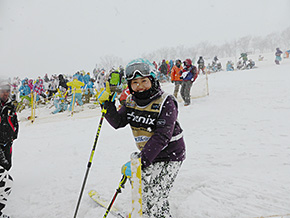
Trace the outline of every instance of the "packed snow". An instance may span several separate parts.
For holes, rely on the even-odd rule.
[[[260,62],[256,61],[257,69],[230,72],[224,71],[209,74],[209,96],[193,100],[190,106],[185,107],[180,100],[179,105],[179,119],[184,132],[187,151],[187,157],[182,166],[171,193],[170,201],[172,216],[178,218],[230,218],[279,217],[290,217],[290,90],[289,86],[290,76],[290,59],[284,59],[279,66],[274,64],[274,54]],[[73,216],[101,116],[100,108],[90,109],[85,106],[83,110],[70,117],[68,112],[53,115],[49,114],[53,109],[42,108],[37,110],[38,116],[33,124],[26,119],[30,111],[19,112],[20,127],[19,138],[14,142],[12,175],[14,179],[14,186],[5,212],[15,218],[50,217],[61,218]],[[106,211],[90,199],[87,193],[92,189],[97,190],[102,196],[110,201],[113,196],[121,178],[120,167],[129,160],[131,153],[137,151],[130,128],[115,130],[104,120],[101,130],[93,160],[77,217],[83,218],[102,217]],[[130,183],[128,182],[114,204],[125,211],[130,211],[131,205]],[[168,93],[173,93],[173,84],[167,83],[162,85]],[[113,217],[110,213],[107,217]]]

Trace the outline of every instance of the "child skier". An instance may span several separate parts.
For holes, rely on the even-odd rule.
[[[117,111],[115,103],[109,100],[112,96],[109,86],[107,85],[106,90],[103,94],[99,96],[99,100],[107,110],[106,117],[107,121],[116,129],[124,127],[128,124],[131,126],[136,144],[140,152],[142,167],[142,205],[144,217],[165,218],[171,217],[169,204],[168,200],[169,194],[182,163],[185,158],[185,144],[183,139],[182,130],[177,120],[178,112],[178,104],[173,96],[165,93],[161,89],[160,85],[156,78],[155,68],[148,60],[142,59],[137,59],[130,62],[125,69],[126,78],[131,95],[127,99],[125,104]],[[121,172],[129,178],[131,175],[131,166],[129,161],[122,168]]]

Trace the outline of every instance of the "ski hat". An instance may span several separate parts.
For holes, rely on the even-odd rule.
[[[187,59],[183,62],[184,64],[184,65],[188,66],[192,65],[192,63],[191,59],[187,58],[189,59]]]
[[[139,58],[134,60],[133,60],[127,64],[125,71],[126,80],[129,81],[136,78],[141,77],[148,77],[150,76],[156,79],[156,71],[154,66],[149,60],[141,58]]]

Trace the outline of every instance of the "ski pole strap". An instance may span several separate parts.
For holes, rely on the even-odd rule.
[[[127,178],[124,174],[119,184],[119,188],[118,189],[124,188],[124,186],[127,180]]]

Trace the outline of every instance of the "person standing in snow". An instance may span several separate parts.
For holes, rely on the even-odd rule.
[[[100,73],[98,75],[96,81],[96,88],[99,93],[105,86],[105,71],[103,68]]]
[[[67,91],[68,87],[67,84],[68,80],[64,78],[65,77],[61,74],[59,74],[58,77],[59,82],[58,87],[58,88],[62,87],[66,89]]]
[[[178,59],[173,67],[171,71],[171,82],[174,83],[175,87],[174,88],[174,92],[173,94],[176,99],[181,85],[182,83],[182,79],[180,79],[181,74],[182,74],[183,69],[182,65],[181,60]]]
[[[187,59],[183,62],[184,64],[184,68],[181,77],[180,77],[183,81],[182,80],[181,93],[182,98],[184,101],[184,106],[187,106],[191,104],[191,94],[190,96],[191,88],[193,83],[197,77],[197,71],[196,67],[192,65],[192,63],[191,59]]]
[[[204,75],[205,73],[205,62],[202,56],[200,56],[197,62],[198,66],[198,72],[199,74],[201,70]]]
[[[177,119],[178,115],[178,104],[173,96],[162,91],[156,75],[155,67],[147,60],[141,58],[132,61],[126,66],[125,70],[126,78],[131,95],[126,99],[126,103],[117,111],[115,103],[111,100],[113,93],[111,93],[109,85],[107,83],[105,92],[100,95],[98,100],[107,110],[105,117],[110,124],[116,129],[125,127],[128,123],[130,125],[134,136],[137,147],[140,151],[142,175],[142,205],[143,215],[147,217],[161,218],[166,218],[171,217],[168,197],[176,177],[185,158],[185,143],[183,137],[183,131]],[[131,166],[130,161],[122,166],[121,173],[128,177],[131,178]],[[150,120],[150,122],[144,122],[144,120]]]
[[[2,81],[0,84],[0,117],[1,115],[0,124],[0,218],[9,218],[9,216],[5,215],[2,211],[6,205],[8,197],[11,191],[12,187],[13,180],[9,172],[12,166],[12,159],[11,161],[12,153],[12,147],[13,141],[17,138],[18,134],[18,122],[16,113],[16,109],[12,102],[10,98],[9,99],[11,89],[9,84]]]
[[[75,102],[79,103],[77,104],[81,106],[83,105],[82,98],[82,91],[81,87],[84,86],[84,83],[80,81],[75,77],[74,77],[73,81],[69,82],[67,82],[67,86],[71,87],[72,97],[71,103],[70,104],[69,111],[72,111],[72,107],[75,103]]]
[[[36,94],[36,101],[39,101],[41,95],[43,97],[46,102],[46,98],[47,96],[43,93],[45,92],[43,84],[43,80],[41,79],[37,79],[33,87],[33,90]]]
[[[278,48],[276,48],[275,57],[276,55],[275,62],[278,66],[280,64],[280,60],[281,62],[282,60],[281,56],[283,52]]]
[[[161,64],[159,68],[159,70],[161,74],[163,80],[167,80],[168,66],[165,59],[163,59]]]

